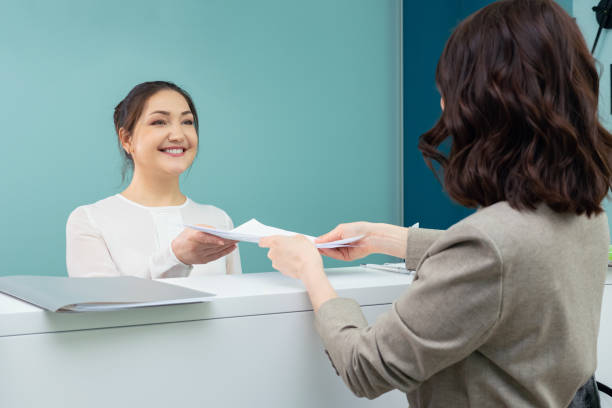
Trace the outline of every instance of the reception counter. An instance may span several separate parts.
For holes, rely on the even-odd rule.
[[[0,293],[0,408],[46,407],[165,407],[405,407],[407,403],[403,393],[393,391],[374,401],[356,398],[336,375],[323,350],[323,346],[314,329],[312,308],[301,283],[278,273],[267,273],[172,279],[167,282],[218,294],[212,301],[198,304],[154,307],[111,312],[50,313]],[[339,295],[356,298],[370,322],[391,306],[392,301],[413,281],[410,275],[353,267],[326,270]]]
[[[596,379],[612,388],[612,268],[608,268],[604,290],[601,314],[601,320],[598,341],[598,367],[596,373]]]
[[[323,346],[314,329],[310,302],[300,282],[274,272],[166,280],[171,283],[218,294],[211,302],[197,304],[155,307],[111,312],[50,313],[0,293],[0,408],[56,407],[148,407],[358,407],[404,407],[408,404],[402,392],[394,391],[372,401],[354,397],[335,373],[323,351]],[[326,270],[339,295],[356,299],[370,322],[390,307],[392,302],[411,284],[413,276],[356,267]],[[597,380],[612,385],[612,272],[608,271],[603,302],[599,344]]]

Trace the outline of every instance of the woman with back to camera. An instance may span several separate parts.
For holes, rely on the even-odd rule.
[[[327,256],[348,261],[378,252],[404,258],[409,269],[416,269],[415,280],[390,309],[369,326],[355,300],[338,297],[325,276],[319,251],[305,237],[269,237],[260,241],[276,269],[303,281],[314,307],[316,328],[339,375],[356,395],[372,398],[395,388],[406,393],[411,407],[567,407],[577,390],[593,375],[596,367],[597,338],[609,239],[608,223],[601,204],[611,185],[612,137],[598,121],[598,77],[594,61],[574,20],[551,0],[498,0],[470,16],[452,32],[439,61],[436,78],[444,109],[436,125],[419,139],[419,147],[432,171],[431,158],[441,165],[445,190],[457,202],[478,210],[443,232],[361,222],[340,225],[317,241],[322,242],[364,234],[357,247],[320,250]],[[452,144],[447,156],[437,149],[448,138]]]
[[[68,275],[74,277],[113,276],[130,275],[145,278],[162,278],[218,274],[241,274],[240,260],[235,241],[226,240],[184,227],[184,225],[201,223],[222,229],[233,229],[233,223],[225,212],[213,206],[195,203],[180,191],[179,176],[191,166],[198,150],[198,116],[191,98],[187,92],[171,82],[157,81],[138,84],[115,108],[114,121],[120,147],[127,166],[133,169],[132,181],[123,192],[89,205],[80,206],[72,212],[68,220],[66,246]]]

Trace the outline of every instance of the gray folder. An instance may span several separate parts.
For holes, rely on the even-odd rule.
[[[77,278],[42,276],[25,276],[0,276],[0,292],[22,300],[53,312],[62,311],[104,311],[140,307],[203,302],[212,298],[214,294],[195,290],[167,283],[134,277],[125,276],[121,277],[105,277]]]

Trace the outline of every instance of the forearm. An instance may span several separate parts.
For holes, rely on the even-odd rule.
[[[388,224],[376,223],[360,223],[361,227],[367,232],[367,238],[364,239],[363,245],[368,253],[381,253],[401,258],[405,257],[407,246],[408,228]],[[321,261],[313,263],[309,262],[301,267],[296,277],[303,281],[308,293],[315,313],[322,304],[331,299],[338,297],[324,272]]]
[[[407,240],[409,228],[388,224],[374,224],[373,239],[374,253],[380,253],[393,256],[399,258],[404,258],[406,253],[407,245]]]
[[[194,266],[185,264],[174,254],[171,245],[168,245],[167,247],[152,254],[149,259],[147,267],[148,269],[148,275],[153,279],[171,278],[180,277],[187,277],[191,272]]]
[[[303,278],[302,280],[305,286],[312,304],[314,312],[317,312],[323,303],[331,299],[337,297],[337,295],[330,283],[322,267],[318,266],[310,266],[309,269],[304,271]]]
[[[337,373],[356,396],[372,399],[394,388],[399,388],[401,383],[413,388],[416,383],[413,378],[397,371],[397,367],[401,367],[402,361],[396,361],[396,351],[389,352],[379,341],[383,342],[388,339],[392,339],[397,347],[404,348],[403,344],[392,330],[383,330],[373,327],[368,328],[368,323],[359,305],[355,300],[346,298],[337,298],[325,303],[315,315],[315,326],[322,339],[328,355]],[[408,387],[404,387],[403,391],[407,391]],[[397,377],[402,377],[399,382]]]
[[[406,243],[406,250],[403,256],[407,269],[416,269],[420,261],[434,242],[438,240],[444,234],[443,230],[428,229],[420,228],[409,228],[408,231]]]
[[[373,231],[373,238],[374,253],[381,253],[399,258],[405,259],[407,268],[411,269],[415,269],[419,261],[433,243],[443,235],[444,231],[431,229],[401,227],[388,224],[374,224]]]

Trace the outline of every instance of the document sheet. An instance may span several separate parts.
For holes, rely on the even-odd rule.
[[[251,220],[229,231],[195,225],[187,224],[184,226],[226,239],[245,242],[258,243],[261,238],[274,235],[291,236],[298,235],[298,233],[277,228],[265,225],[254,219]],[[350,245],[364,237],[361,235],[344,239],[326,243],[315,244],[317,248],[327,248],[350,247],[355,245]],[[304,235],[314,243],[315,237]]]

